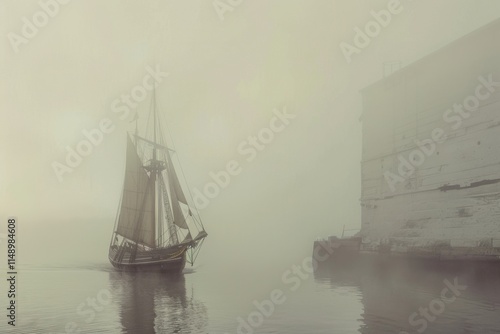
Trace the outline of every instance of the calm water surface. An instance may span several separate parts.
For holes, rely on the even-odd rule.
[[[344,271],[333,267],[324,268],[315,274],[310,274],[303,268],[294,273],[292,266],[273,270],[242,270],[222,271],[205,266],[185,270],[184,274],[172,277],[151,273],[134,274],[116,272],[107,264],[95,264],[76,267],[25,267],[19,274],[18,325],[14,330],[3,321],[0,325],[0,332],[27,333],[203,333],[367,333],[500,333],[500,277],[498,273],[457,272],[434,267],[432,271],[384,270],[365,272]],[[446,304],[440,295],[446,286],[445,280],[451,283],[456,279],[461,288],[459,297],[448,292]],[[280,304],[268,302],[274,289],[281,291]],[[430,310],[427,319],[418,312],[423,308]],[[256,304],[264,307],[264,311],[258,313]],[[408,317],[416,313],[412,325]]]

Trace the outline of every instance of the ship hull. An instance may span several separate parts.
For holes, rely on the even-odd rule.
[[[186,261],[186,248],[174,248],[158,250],[144,251],[138,252],[134,261],[131,261],[130,253],[125,251],[123,256],[119,256],[120,250],[119,248],[111,248],[108,257],[111,264],[117,269],[123,271],[155,272],[176,273],[182,272],[185,267]]]

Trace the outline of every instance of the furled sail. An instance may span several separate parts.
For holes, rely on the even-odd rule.
[[[155,186],[143,167],[142,161],[138,155],[136,148],[129,137],[127,135],[127,146],[125,179],[121,206],[117,228],[117,233],[124,237],[144,245],[151,247],[155,247],[155,215],[154,210],[155,190]]]

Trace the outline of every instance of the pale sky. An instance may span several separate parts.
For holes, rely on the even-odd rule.
[[[6,222],[7,216],[17,216],[20,222],[19,240],[25,244],[21,251],[27,262],[44,262],[50,256],[55,259],[105,262],[123,180],[125,131],[134,129],[129,120],[121,120],[111,110],[112,102],[142,82],[148,66],[170,73],[157,88],[157,97],[191,189],[201,189],[210,179],[209,173],[221,171],[231,159],[240,162],[242,170],[201,213],[209,235],[202,257],[207,260],[216,255],[230,260],[237,255],[226,250],[237,248],[239,257],[251,259],[257,245],[271,251],[276,243],[280,244],[279,257],[292,261],[293,255],[309,251],[315,238],[341,233],[344,223],[349,228],[360,228],[361,97],[359,90],[383,77],[384,63],[396,61],[405,66],[460,37],[500,17],[500,0],[401,0],[401,12],[392,16],[390,23],[348,64],[340,49],[341,42],[353,43],[355,26],[362,28],[373,19],[371,12],[388,8],[388,0],[245,0],[219,18],[212,1],[120,0],[75,0],[62,6],[34,36],[14,50],[8,36],[13,33],[21,37],[25,18],[30,22],[41,9],[37,1],[0,0],[1,61],[0,66],[0,151],[0,220]],[[105,116],[117,127],[60,183],[51,165],[55,161],[64,163],[67,145],[74,148],[83,138],[82,131],[96,128]],[[249,136],[268,126],[275,110],[285,108],[296,117],[249,163],[236,149]],[[143,123],[147,115],[149,97],[137,109]]]

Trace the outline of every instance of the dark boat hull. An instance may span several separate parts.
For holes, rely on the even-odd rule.
[[[151,251],[143,251],[138,253],[134,261],[130,261],[130,254],[125,253],[127,256],[125,256],[120,259],[116,257],[119,252],[119,248],[111,248],[108,257],[112,265],[117,269],[124,271],[140,271],[155,272],[178,273],[182,272],[186,263],[186,248],[157,250]]]

